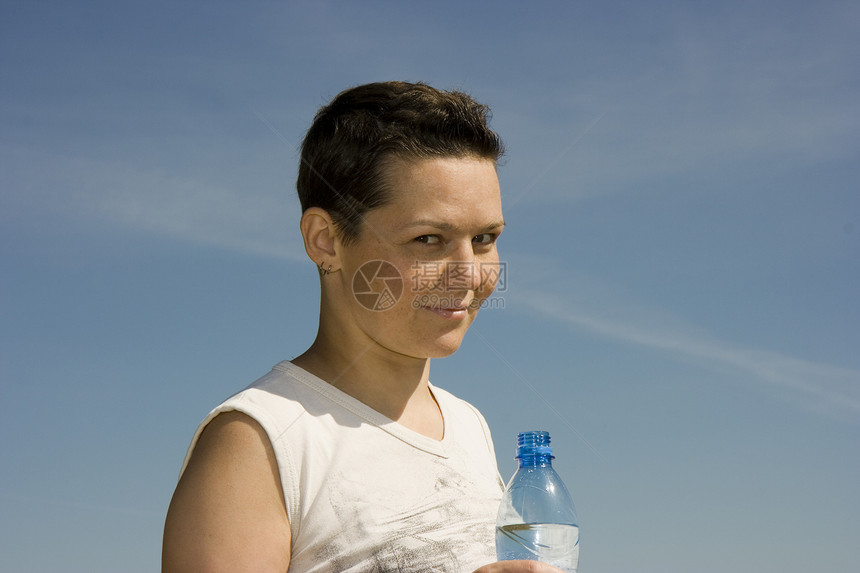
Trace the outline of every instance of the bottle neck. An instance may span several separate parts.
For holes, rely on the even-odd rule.
[[[550,454],[521,454],[516,458],[518,459],[520,468],[529,467],[552,467],[552,460],[554,456]]]
[[[545,431],[527,431],[518,434],[518,444],[516,457],[519,461],[520,467],[551,467],[551,460],[553,459],[549,433]]]

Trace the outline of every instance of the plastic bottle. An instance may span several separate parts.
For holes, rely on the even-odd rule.
[[[574,505],[568,490],[552,466],[552,451],[548,431],[529,431],[518,434],[517,458],[520,466],[505,489],[498,513],[496,532],[496,547],[498,560],[529,559],[548,563],[570,573],[576,573],[579,559],[579,527]]]

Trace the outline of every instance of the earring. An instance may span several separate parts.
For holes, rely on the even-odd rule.
[[[332,272],[332,267],[331,263],[327,268],[324,268],[324,261],[321,261],[318,265],[318,269],[320,273],[324,276]]]

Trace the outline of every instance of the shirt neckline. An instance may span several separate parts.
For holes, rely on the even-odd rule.
[[[436,440],[410,429],[395,421],[315,375],[285,359],[274,367],[274,369],[288,374],[304,385],[356,415],[409,445],[430,454],[444,458],[448,458],[447,447],[452,429],[448,406],[441,392],[428,381],[428,387],[434,399],[440,410],[443,422],[443,436],[441,440]]]

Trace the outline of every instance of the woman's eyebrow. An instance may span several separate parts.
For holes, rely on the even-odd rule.
[[[411,221],[404,224],[399,227],[401,229],[405,229],[422,226],[435,228],[444,231],[453,231],[458,229],[458,227],[450,223],[428,219],[419,219],[421,220]],[[496,230],[505,226],[506,224],[504,220],[500,219],[500,220],[492,222],[481,229],[482,232]]]
[[[449,231],[457,229],[456,227],[450,223],[428,219],[421,219],[413,221],[409,221],[400,226],[400,228],[405,229],[422,226],[427,227],[432,227],[441,230]]]

